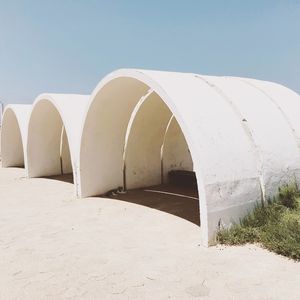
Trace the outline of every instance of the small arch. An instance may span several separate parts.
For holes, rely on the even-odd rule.
[[[13,104],[6,107],[3,113],[1,133],[1,151],[2,167],[24,167],[26,164],[26,149],[27,131],[28,121],[31,110],[31,105],[21,104]]]
[[[72,166],[68,138],[64,123],[60,112],[53,102],[51,100],[42,98],[36,101],[32,110],[29,122],[28,131],[27,151],[28,163],[28,177],[44,177],[59,176],[68,174],[72,174]],[[68,177],[67,181],[73,180]],[[56,177],[58,178],[64,180],[63,177]]]
[[[3,117],[1,132],[1,149],[2,167],[24,167],[24,155],[22,138],[20,129],[18,121],[15,112],[10,108],[5,110]]]
[[[199,201],[196,177],[193,171],[193,165],[188,146],[181,129],[173,114],[157,93],[151,92],[141,99],[133,110],[127,129],[125,142],[124,161],[124,181],[123,185],[126,190],[126,194],[122,193],[116,197],[118,199],[135,203],[164,211],[180,217],[196,224],[200,226]]]

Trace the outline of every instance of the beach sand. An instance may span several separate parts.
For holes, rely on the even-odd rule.
[[[159,210],[129,202],[102,198],[76,199],[73,193],[73,187],[71,183],[50,179],[24,179],[24,169],[0,169],[0,299],[8,300],[13,299],[27,300],[44,299],[180,299],[266,299],[300,299],[300,264],[253,245],[248,245],[241,247],[225,247],[221,246],[206,248],[199,246],[200,231],[197,225],[177,216]]]

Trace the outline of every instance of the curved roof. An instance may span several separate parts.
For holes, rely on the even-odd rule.
[[[98,85],[93,93],[87,110],[85,124],[83,130],[80,163],[80,192],[82,196],[98,194],[121,182],[119,167],[106,170],[112,155],[120,165],[120,146],[116,141],[125,134],[124,130],[116,129],[127,124],[132,111],[140,99],[152,89],[164,102],[176,117],[190,149],[197,178],[200,201],[201,229],[204,245],[212,241],[218,226],[228,226],[233,220],[237,220],[258,201],[275,194],[279,186],[296,178],[300,183],[299,121],[297,117],[300,107],[300,96],[286,88],[274,83],[234,77],[224,77],[204,76],[196,74],[127,69],[122,69],[107,75]],[[99,126],[105,126],[115,144],[110,144],[109,135],[98,130]],[[115,116],[114,123],[105,117],[113,112]],[[103,160],[97,162],[96,153],[103,156]],[[94,123],[99,122],[98,128]]]
[[[165,139],[168,126],[174,116],[176,121],[174,129],[182,144],[177,148],[176,153],[185,153],[183,160],[185,166],[194,170],[196,174],[199,194],[202,242],[208,244],[213,242],[218,227],[227,226],[241,217],[259,201],[263,201],[277,193],[278,187],[293,180],[300,181],[300,95],[283,86],[275,83],[246,78],[209,76],[196,74],[129,69],[122,69],[108,74],[98,85],[91,96],[67,94],[42,94],[35,100],[33,105],[10,105],[4,110],[1,147],[3,166],[26,165],[29,177],[56,175],[61,165],[62,153],[71,157],[76,191],[79,196],[90,196],[104,193],[123,184],[127,158],[129,172],[136,175],[128,179],[128,188],[139,187],[143,184],[156,183],[159,165],[157,158],[157,151]],[[152,152],[146,161],[143,156],[144,151]],[[169,162],[169,170],[174,161],[174,153],[168,153],[173,157]],[[68,145],[66,152],[61,150],[62,144]],[[176,145],[177,140],[172,140],[169,145]]]
[[[63,94],[45,93],[38,96],[35,100],[33,104],[32,111],[38,106],[41,101],[48,101],[52,103],[58,111],[61,117],[67,133],[70,144],[74,144],[77,148],[80,141],[78,138],[78,133],[80,132],[83,119],[88,103],[89,103],[90,95],[68,94]]]

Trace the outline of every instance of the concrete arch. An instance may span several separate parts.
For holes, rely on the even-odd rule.
[[[86,106],[88,102],[89,96],[68,94],[42,94],[35,100],[30,117],[28,128],[27,153],[28,161],[28,177],[36,177],[58,175],[65,172],[73,172],[74,181],[76,186],[77,159],[79,154],[79,132]]]
[[[168,107],[154,91],[150,90],[139,102],[133,110],[126,133],[124,155],[123,185],[125,189],[134,189],[158,185],[169,182],[168,175],[171,170],[180,170],[193,171],[193,165],[191,156],[183,134],[179,125],[176,119]]]
[[[112,189],[122,185],[122,173],[124,144],[126,129],[133,111],[140,100],[152,89],[160,98],[175,117],[179,124],[189,148],[197,178],[198,192],[200,200],[201,235],[203,244],[213,243],[216,231],[221,224],[228,226],[233,220],[237,220],[261,198],[261,191],[258,171],[256,167],[256,158],[251,145],[242,128],[241,123],[231,108],[218,93],[194,74],[177,73],[137,70],[120,70],[110,74],[100,82],[92,95],[83,128],[80,158],[80,188],[79,193],[82,197],[102,194]],[[227,138],[234,135],[234,141]]]
[[[172,113],[156,93],[152,92],[134,115],[133,125],[131,128],[125,153],[126,173],[126,188],[131,189],[157,185],[161,184],[161,144],[162,146],[165,131]]]
[[[1,137],[1,153],[2,167],[24,167],[26,164],[26,153],[27,133],[27,129],[29,118],[31,111],[31,105],[16,104],[12,104],[5,107],[3,114],[2,120]]]

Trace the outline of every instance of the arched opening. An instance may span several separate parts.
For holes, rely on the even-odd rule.
[[[127,193],[115,193],[114,198],[128,201],[159,209],[173,214],[188,220],[196,224],[200,224],[199,215],[199,203],[197,185],[191,155],[187,143],[180,127],[175,117],[167,106],[155,92],[151,90],[139,101],[133,111],[126,132],[123,159],[123,188]]]
[[[24,167],[24,154],[22,138],[20,129],[16,114],[11,108],[5,110],[3,117],[1,132],[1,151],[2,167]]]
[[[48,177],[69,182],[73,182],[72,166],[68,138],[60,113],[51,101],[45,99],[37,102],[32,111],[29,123],[27,148],[28,162],[28,177]]]
[[[126,77],[119,77],[104,85],[96,95],[89,109],[83,132],[80,157],[80,177],[81,196],[89,196],[102,195],[117,199],[136,203],[167,212],[181,217],[199,225],[200,221],[198,190],[190,151],[187,142],[175,116],[163,99],[148,85],[134,78]]]

